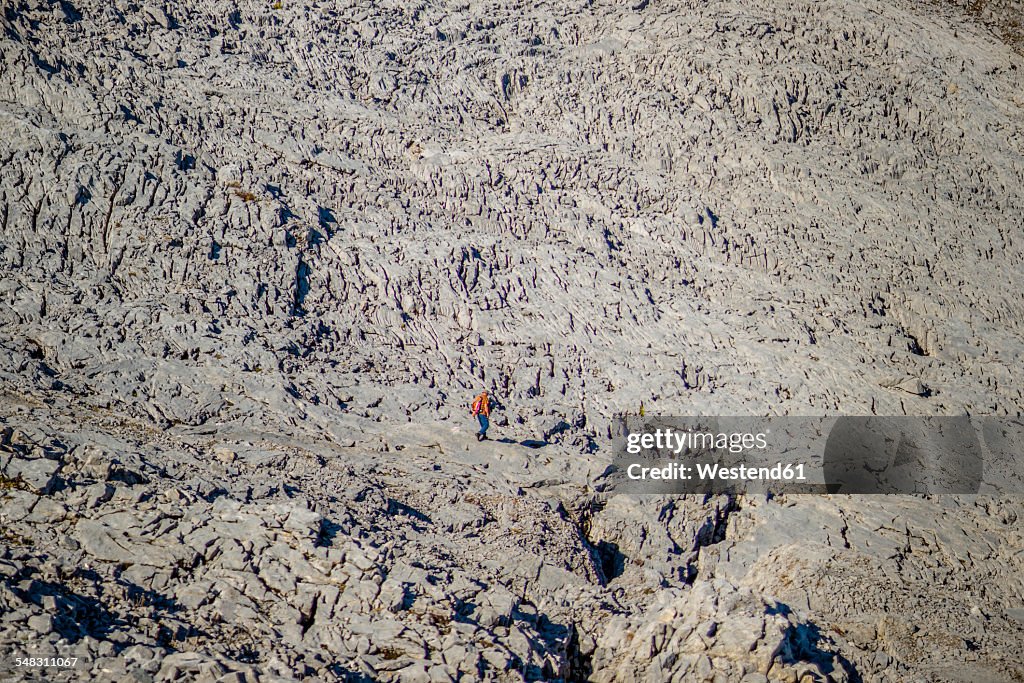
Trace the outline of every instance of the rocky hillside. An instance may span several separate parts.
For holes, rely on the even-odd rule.
[[[484,3],[18,0],[0,16],[0,286],[0,678],[140,680],[537,680],[1024,680],[1020,630],[1024,609],[1020,498],[662,498],[601,495],[593,483],[609,461],[609,420],[623,410],[670,414],[1020,414],[1024,272],[1024,60],[1019,51],[1020,3],[804,1]],[[476,444],[466,404],[484,386],[498,395],[495,435],[508,443]],[[67,669],[15,667],[15,657],[75,657]]]

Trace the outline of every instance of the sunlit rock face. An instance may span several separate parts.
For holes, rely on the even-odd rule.
[[[4,6],[0,21],[0,525],[0,678],[32,675],[14,657],[79,658],[72,673],[83,680],[195,677],[204,679],[601,680],[880,680],[1008,680],[1022,676],[1020,499],[959,497],[606,497],[593,487],[610,460],[611,420],[621,412],[654,414],[1019,415],[1024,311],[1024,64],[1019,3],[803,2],[464,3],[202,2],[37,2]],[[485,387],[497,398],[490,442],[477,443],[468,402]]]

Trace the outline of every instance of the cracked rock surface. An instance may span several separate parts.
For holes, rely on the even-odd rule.
[[[1024,273],[1024,71],[1020,2],[658,2],[472,3],[18,0],[0,13],[0,672],[2,680],[360,680],[1001,681],[1023,679],[1024,545],[1021,497],[607,496],[593,486],[610,461],[610,420],[622,411],[674,414],[1020,415]],[[492,442],[476,443],[467,404],[483,386],[497,395]],[[71,668],[15,667],[15,657],[78,657]]]

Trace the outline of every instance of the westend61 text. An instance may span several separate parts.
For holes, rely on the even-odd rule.
[[[744,465],[725,467],[717,464],[697,463],[691,466],[673,462],[660,467],[645,467],[634,462],[627,469],[627,476],[633,480],[665,480],[686,481],[690,480],[717,481],[805,481],[804,464],[784,464],[780,462],[771,467],[751,467]]]

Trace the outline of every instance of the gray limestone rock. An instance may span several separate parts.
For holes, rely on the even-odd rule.
[[[16,457],[6,463],[3,474],[6,478],[20,481],[30,489],[41,495],[49,494],[56,483],[61,464],[59,460],[44,458],[27,459]]]
[[[313,680],[744,680],[1015,680],[1024,676],[1020,643],[1024,509],[1011,479],[977,497],[612,496],[594,490],[609,461],[614,417],[629,414],[1020,415],[1024,174],[1019,2],[849,2],[519,3],[151,2],[11,2],[0,18],[0,654],[21,650],[30,636],[38,651],[81,656],[69,680]],[[496,398],[489,441],[477,442],[468,402],[484,387]],[[1012,439],[987,427],[985,448],[1012,465]],[[0,656],[0,679],[34,676],[9,670]]]

